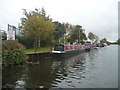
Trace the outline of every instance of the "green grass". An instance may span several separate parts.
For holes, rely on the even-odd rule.
[[[51,48],[49,47],[40,47],[42,48],[38,49],[36,53],[49,52],[51,51]],[[35,49],[33,48],[29,49],[25,49],[25,53],[28,54],[30,54],[35,53]]]

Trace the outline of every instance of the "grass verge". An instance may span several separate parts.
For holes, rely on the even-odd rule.
[[[51,51],[51,47],[40,47],[42,48],[38,49],[36,53],[37,53],[50,52]],[[35,49],[33,48],[29,49],[25,49],[25,53],[28,54],[30,54],[35,53]]]

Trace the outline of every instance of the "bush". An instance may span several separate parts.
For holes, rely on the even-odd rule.
[[[16,36],[17,40],[23,45],[27,48],[34,48],[34,40],[35,42],[34,38],[25,36]],[[49,38],[45,38],[41,40],[40,43],[41,47],[47,47],[51,45],[51,41],[47,39],[51,39]]]
[[[13,41],[14,40],[11,40],[3,42],[2,47],[2,62],[3,66],[6,66],[18,64],[25,62],[26,58],[26,55],[24,51],[23,50],[25,49],[23,45],[20,44],[17,40]]]
[[[30,37],[24,36],[19,36],[15,37],[17,38],[19,42],[27,48],[33,48],[34,39]]]

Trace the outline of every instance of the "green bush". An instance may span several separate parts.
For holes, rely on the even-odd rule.
[[[26,59],[26,55],[24,51],[24,49],[25,49],[23,45],[20,44],[17,40],[13,41],[14,40],[10,40],[3,42],[2,47],[2,62],[3,66],[15,65],[16,64],[24,63]]]
[[[34,40],[35,42],[34,38],[25,36],[16,36],[16,39],[23,45],[27,48],[34,48]],[[49,38],[45,38],[41,40],[40,43],[41,47],[47,47],[51,45],[51,44],[50,40],[47,40],[51,38]]]
[[[17,38],[19,42],[27,48],[33,48],[34,39],[30,37],[22,36],[18,36],[15,38]]]

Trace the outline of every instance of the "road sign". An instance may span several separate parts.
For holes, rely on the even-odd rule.
[[[8,31],[7,34],[7,40],[15,40],[15,31]]]

